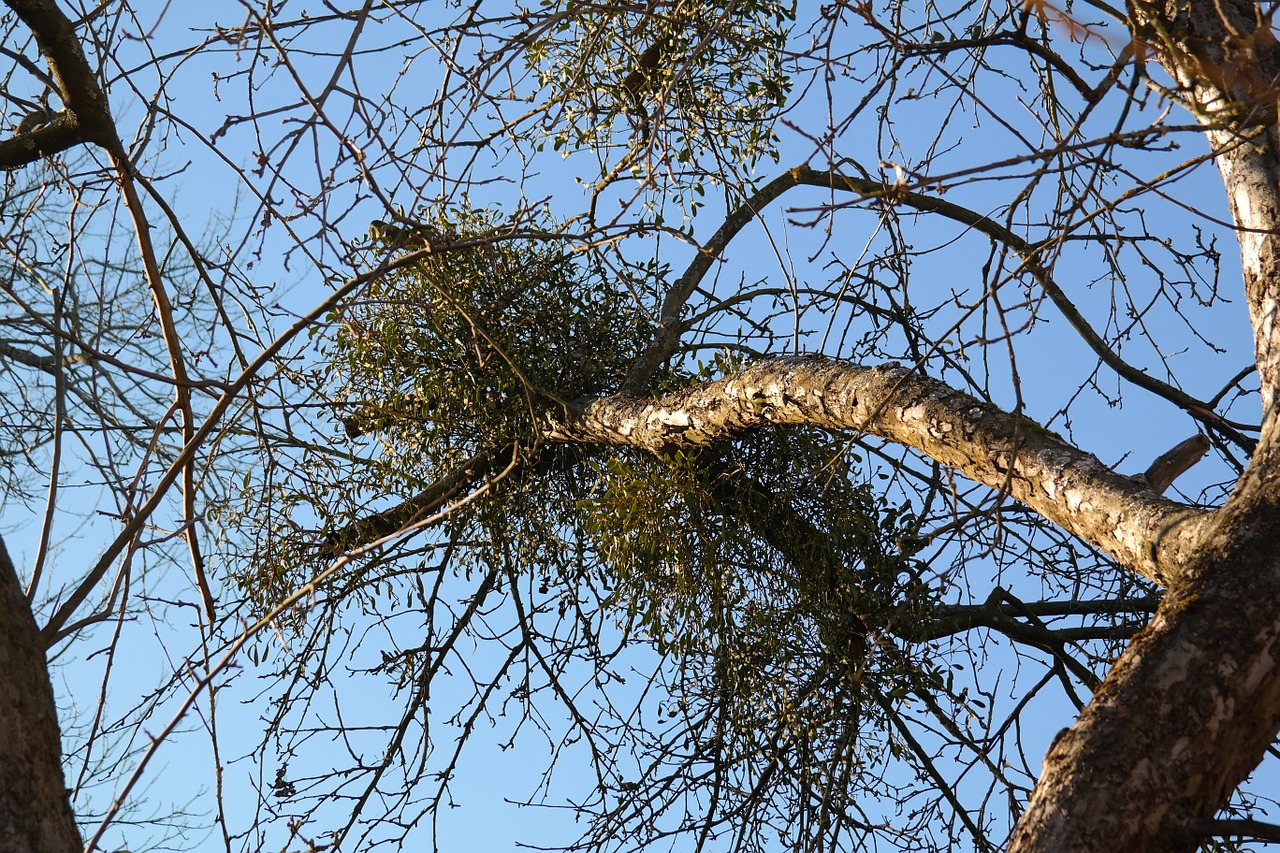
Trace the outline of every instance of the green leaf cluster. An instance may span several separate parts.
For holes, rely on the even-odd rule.
[[[928,619],[939,593],[921,581],[922,567],[899,549],[898,540],[917,532],[918,522],[908,505],[894,505],[872,487],[865,464],[849,438],[812,429],[762,431],[718,450],[658,457],[637,454],[597,460],[599,475],[592,492],[579,502],[582,537],[613,578],[611,602],[619,617],[674,663],[658,710],[671,738],[655,754],[654,780],[678,776],[692,790],[706,784],[699,771],[715,766],[717,778],[787,803],[804,825],[820,826],[853,808],[858,796],[878,784],[878,774],[863,771],[902,754],[885,716],[945,677],[934,663],[909,658],[892,635],[903,622]],[[776,760],[787,772],[760,775],[760,770]]]
[[[591,5],[562,0],[546,0],[542,4],[548,20],[556,22],[526,50],[526,60],[535,71],[543,94],[559,107],[549,132],[554,149],[569,151],[609,144],[619,119],[624,119],[643,144],[673,149],[677,163],[688,165],[703,152],[715,152],[718,171],[728,162],[750,168],[763,154],[777,159],[773,122],[787,100],[792,81],[782,62],[796,3],[777,0],[679,0],[631,6],[626,4]]]
[[[812,429],[763,432],[723,449],[664,457],[621,456],[599,461],[599,478],[592,493],[580,502],[585,537],[615,578],[614,601],[662,652],[716,659],[721,687],[741,696],[769,696],[797,685],[797,669],[826,687],[816,692],[827,696],[858,678],[874,653],[869,636],[910,612],[925,612],[932,594],[917,581],[917,566],[896,545],[916,524],[908,508],[889,505],[858,473],[859,459],[838,438]]]
[[[328,353],[351,434],[377,434],[400,471],[426,480],[481,450],[494,450],[516,442],[527,448],[537,443],[540,425],[575,398],[612,392],[621,384],[631,359],[651,334],[638,295],[616,284],[601,267],[591,267],[554,240],[523,234],[497,213],[462,206],[444,212],[420,211],[418,233],[432,234],[433,253],[378,278],[363,298],[344,307],[334,319],[339,324]],[[383,227],[370,243],[376,260],[418,247],[398,232],[393,236]]]

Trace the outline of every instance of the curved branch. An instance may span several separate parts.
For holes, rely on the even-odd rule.
[[[727,441],[748,431],[776,425],[804,425],[871,434],[909,446],[980,483],[1003,492],[1113,557],[1123,566],[1158,583],[1169,584],[1181,571],[1212,514],[1160,497],[1141,480],[1121,475],[1032,421],[1018,417],[895,364],[867,367],[823,357],[789,357],[760,361],[736,375],[655,400],[615,396],[580,402],[560,423],[549,425],[549,438],[562,442],[643,448],[658,452],[703,447]]]
[[[936,213],[966,226],[1008,247],[1022,259],[1023,265],[1089,348],[1120,377],[1173,403],[1195,418],[1217,430],[1251,451],[1256,442],[1238,432],[1214,412],[1212,407],[1181,390],[1148,374],[1124,361],[1093,328],[1067,296],[1039,259],[1046,244],[1030,242],[985,215],[945,200],[889,186],[878,181],[848,176],[832,171],[821,171],[804,166],[790,170],[798,183],[832,189],[844,189],[868,198],[876,198],[924,212]]]
[[[1046,244],[1030,242],[985,215],[940,198],[904,190],[877,180],[850,176],[837,172],[799,165],[776,177],[732,212],[666,294],[659,316],[659,331],[654,341],[635,363],[621,390],[624,395],[643,394],[659,366],[674,355],[687,324],[681,320],[682,308],[731,241],[762,209],[792,188],[803,185],[849,191],[867,199],[874,199],[924,212],[935,213],[965,225],[1014,251],[1051,301],[1100,360],[1122,378],[1169,401],[1251,452],[1255,444],[1212,410],[1213,406],[1132,366],[1115,353],[1078,310],[1039,259]]]
[[[648,384],[661,365],[675,353],[685,326],[681,319],[683,308],[699,284],[733,239],[761,210],[788,190],[796,186],[795,170],[791,170],[772,180],[728,215],[724,222],[668,291],[663,301],[658,318],[659,331],[654,341],[635,362],[622,387],[622,394],[637,395],[648,391]]]
[[[80,145],[85,140],[74,115],[68,111],[62,111],[50,122],[28,131],[0,140],[0,168],[15,169]]]

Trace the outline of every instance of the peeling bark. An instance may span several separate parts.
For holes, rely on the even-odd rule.
[[[752,429],[776,425],[802,425],[867,433],[908,445],[976,481],[1006,493],[1072,533],[1094,544],[1133,572],[1166,585],[1176,580],[1211,514],[1163,498],[1139,479],[1119,474],[1032,421],[1011,415],[943,384],[896,365],[869,367],[818,357],[763,360],[736,375],[657,400],[616,396],[589,401],[550,431],[553,440],[641,448],[659,452],[721,443]]]

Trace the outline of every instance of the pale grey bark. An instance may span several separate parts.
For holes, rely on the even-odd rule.
[[[657,400],[617,397],[593,400],[550,431],[559,440],[662,451],[719,444],[749,430],[776,425],[803,425],[867,433],[912,447],[972,479],[1004,492],[1064,528],[1097,546],[1132,571],[1163,584],[1175,579],[1191,553],[1210,514],[1161,497],[1144,480],[1119,474],[1029,419],[1015,416],[898,365],[867,367],[817,356],[760,361],[736,375]]]

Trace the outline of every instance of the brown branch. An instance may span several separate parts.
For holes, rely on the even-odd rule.
[[[190,442],[195,433],[195,420],[191,402],[190,383],[179,334],[151,238],[151,229],[133,178],[133,169],[122,146],[117,145],[111,152],[126,205],[132,219],[148,284],[170,361],[170,367],[175,383],[175,404],[181,415],[181,427],[184,446]],[[211,627],[216,615],[215,604],[199,545],[197,525],[195,471],[196,461],[193,455],[183,470],[181,488],[186,539],[191,559],[194,579],[202,599],[206,616]]]
[[[48,125],[21,134],[9,141],[27,151],[33,160],[40,155],[40,140],[50,138],[56,141],[91,141],[102,147],[111,158],[127,209],[132,220],[147,281],[168,354],[175,387],[175,405],[181,415],[182,444],[189,445],[196,429],[190,394],[190,382],[172,308],[151,237],[151,229],[134,181],[135,169],[120,138],[110,113],[108,98],[81,49],[74,25],[51,0],[4,0],[33,32],[66,108]],[[214,603],[198,541],[195,504],[195,459],[192,455],[183,469],[181,487],[185,530],[195,578],[210,625],[215,617]]]
[[[70,620],[102,579],[111,565],[136,538],[196,453],[212,435],[252,380],[289,344],[355,292],[391,271],[419,262],[425,253],[411,253],[402,257],[387,261],[373,269],[349,279],[312,309],[300,317],[259,353],[234,381],[227,383],[204,421],[153,485],[151,496],[126,520],[122,529],[106,548],[91,568],[55,611],[41,631],[41,640],[47,649],[67,635]]]
[[[50,122],[28,131],[0,140],[0,168],[15,169],[80,145],[85,141],[83,134],[74,114],[69,111],[62,111]]]
[[[1201,433],[1197,433],[1156,458],[1142,475],[1154,492],[1162,494],[1174,481],[1198,462],[1207,452],[1211,446],[1208,437]]]
[[[497,461],[505,456],[510,458],[516,451],[510,444],[503,452],[482,451],[456,467],[417,495],[395,506],[360,519],[326,535],[325,548],[330,554],[337,556],[351,549],[393,534],[438,511],[456,496],[469,489],[472,484],[488,476],[495,468]]]
[[[1096,689],[1099,678],[1068,653],[1065,644],[1096,639],[1126,639],[1146,625],[1132,620],[1120,626],[1089,626],[1074,628],[1051,628],[1041,621],[1040,616],[1134,613],[1154,613],[1160,601],[1151,598],[1118,600],[1021,602],[998,585],[982,605],[953,605],[937,607],[921,616],[911,614],[900,620],[890,620],[889,629],[895,636],[912,643],[925,642],[980,628],[993,630],[1016,642],[1049,652],[1090,689]]]
[[[1031,243],[985,215],[945,200],[889,186],[880,182],[802,166],[791,170],[797,182],[832,189],[844,189],[868,198],[882,199],[887,203],[938,214],[966,225],[1014,251],[1022,259],[1023,265],[1089,348],[1120,377],[1175,404],[1193,417],[1212,427],[1251,451],[1256,442],[1237,431],[1213,411],[1212,407],[1181,390],[1146,373],[1123,360],[1093,328],[1067,296],[1040,260],[1045,244]]]
[[[658,332],[653,342],[636,360],[621,389],[622,394],[637,395],[647,392],[650,382],[662,364],[672,357],[676,351],[685,328],[682,318],[684,306],[702,280],[737,234],[769,204],[797,184],[793,172],[786,172],[773,180],[730,213],[709,241],[703,246],[681,276],[667,291],[658,315]]]

